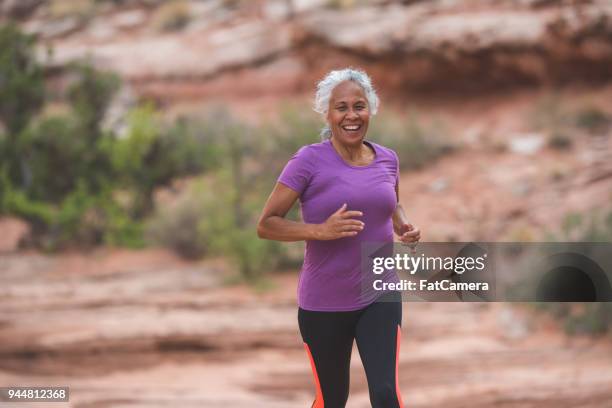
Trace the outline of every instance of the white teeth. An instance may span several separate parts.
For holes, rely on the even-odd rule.
[[[361,127],[358,125],[352,125],[350,126],[343,126],[343,129],[348,130],[357,130]]]

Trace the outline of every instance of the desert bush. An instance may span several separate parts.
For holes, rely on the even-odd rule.
[[[534,305],[537,309],[550,313],[562,323],[565,330],[568,334],[585,334],[594,335],[612,332],[612,303],[606,302],[582,303],[553,303],[538,303]],[[570,213],[564,219],[561,225],[560,231],[546,233],[547,240],[554,242],[560,241],[577,242],[601,242],[608,243],[612,242],[612,210],[606,211],[595,211],[587,215],[576,213]]]
[[[571,148],[572,144],[572,140],[567,133],[560,131],[555,131],[549,135],[548,140],[548,145],[552,148],[559,150],[565,150]]]
[[[230,172],[219,174],[215,181],[216,186],[211,186],[211,191],[204,198],[205,204],[202,208],[204,216],[198,226],[200,233],[210,243],[211,253],[227,256],[234,261],[242,278],[249,282],[254,282],[260,279],[269,271],[276,267],[283,257],[285,249],[280,242],[258,239],[255,226],[263,203],[261,194],[256,194],[252,191],[238,191],[235,186],[227,188],[228,184],[232,185],[234,176]],[[237,206],[236,200],[237,195],[243,196]]]
[[[319,134],[324,123],[318,116],[306,109],[302,109],[298,106],[289,106],[282,109],[276,119],[263,125],[260,131],[261,137],[258,145],[264,147],[263,153],[275,157],[293,154],[301,147],[305,145],[315,143],[321,141]]]
[[[261,195],[248,191],[247,197],[236,203],[236,194],[242,194],[246,191],[237,191],[230,168],[225,168],[192,184],[188,191],[173,204],[157,210],[149,222],[146,230],[148,239],[172,249],[183,256],[192,259],[208,254],[229,257],[235,264],[240,278],[249,282],[256,282],[284,259],[285,248],[277,242],[258,239],[254,226],[261,208]]]
[[[606,133],[612,123],[612,115],[609,114],[594,106],[588,105],[575,108],[570,108],[564,105],[558,95],[552,94],[537,101],[528,115],[527,123],[531,128],[544,133],[547,137],[549,146],[558,149],[569,149],[573,144],[573,139],[581,133],[585,131],[592,134]]]
[[[205,255],[209,246],[206,234],[201,231],[200,225],[206,217],[217,216],[211,212],[207,205],[212,199],[206,195],[213,193],[208,189],[204,191],[193,189],[177,199],[176,203],[157,209],[147,223],[146,230],[146,236],[149,241],[171,249],[180,255],[188,259],[197,259]]]
[[[571,118],[570,111],[562,102],[559,96],[555,94],[551,94],[536,101],[532,109],[528,112],[527,121],[528,126],[537,131],[541,132],[546,136],[548,146],[555,149],[562,150],[571,148],[573,143],[573,136],[575,132]]]
[[[326,4],[328,8],[340,10],[349,10],[353,8],[371,5],[375,3],[370,0],[328,0]]]
[[[303,146],[321,141],[319,134],[323,123],[315,114],[294,105],[283,109],[275,120],[264,124],[261,128],[252,130],[251,135],[253,147],[250,149],[253,160],[253,166],[258,168],[258,176],[256,181],[260,183],[259,187],[265,191],[270,191],[284,166],[291,156]]]
[[[588,303],[580,305],[582,307],[571,309],[571,307],[565,317],[564,326],[567,333],[572,334],[581,334],[598,335],[608,333],[612,327],[612,302],[599,302],[597,303]]]
[[[222,0],[221,3],[224,8],[231,9],[237,9],[246,5],[249,4],[250,0]]]
[[[545,235],[548,241],[557,242],[564,241],[587,242],[612,242],[612,211],[605,212],[601,210],[599,211],[593,211],[588,214],[577,213],[573,212],[565,215],[561,223],[559,231],[547,231]]]
[[[539,131],[544,131],[553,133],[563,130],[572,125],[569,113],[569,109],[562,103],[562,99],[556,94],[552,93],[535,101],[534,105],[527,114],[527,124],[532,128]]]
[[[191,20],[189,2],[185,0],[171,0],[161,4],[154,13],[152,23],[155,28],[160,31],[175,31],[183,29]]]
[[[164,149],[170,162],[175,163],[176,171],[181,174],[190,175],[217,169],[223,160],[221,142],[224,136],[222,130],[215,126],[216,118],[205,115],[201,118],[179,117],[165,128]]]
[[[598,133],[605,132],[609,127],[612,122],[612,115],[609,114],[595,107],[590,106],[580,109],[575,116],[575,125],[579,128],[587,131],[591,133]]]
[[[399,155],[401,170],[417,169],[456,149],[456,145],[450,141],[449,132],[442,121],[433,121],[429,123],[422,123],[414,113],[405,118],[386,114],[388,115],[378,115],[371,121],[371,139],[394,150]]]
[[[437,120],[427,122],[420,120],[415,113],[405,118],[392,114],[380,114],[372,118],[368,132],[368,139],[386,146],[396,151],[400,159],[402,170],[419,168],[457,148],[450,138],[444,122]],[[258,144],[259,153],[265,157],[266,165],[270,170],[270,174],[277,176],[285,163],[301,146],[321,141],[319,134],[324,123],[320,117],[310,113],[308,109],[304,109],[297,106],[286,108],[281,113],[278,119],[263,126]]]
[[[96,0],[51,0],[48,4],[48,12],[50,17],[54,19],[59,19],[71,17],[82,19],[90,18],[95,14]]]
[[[173,204],[156,210],[147,227],[147,237],[152,241],[174,249],[180,254],[189,258],[196,258],[208,253],[228,257],[234,261],[243,280],[256,281],[262,277],[265,271],[280,262],[284,250],[279,243],[257,239],[255,227],[259,213],[272,186],[269,162],[274,160],[267,149],[259,129],[245,124],[239,121],[222,108],[214,108],[196,121],[182,119],[170,127],[170,132],[165,136],[155,135],[154,129],[164,129],[158,126],[129,132],[126,141],[132,141],[154,140],[167,137],[176,142],[177,151],[164,150],[167,157],[185,157],[190,164],[180,171],[208,172],[206,176],[197,182]],[[121,157],[141,150],[136,146],[124,145],[125,153],[116,153],[117,160],[126,163],[138,163],[138,157]],[[142,125],[152,123],[152,118],[141,119]],[[178,143],[179,139],[188,144]],[[144,116],[151,115],[150,111]]]

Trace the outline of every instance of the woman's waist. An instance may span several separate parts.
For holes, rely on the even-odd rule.
[[[316,252],[322,254],[338,254],[349,253],[361,250],[363,244],[376,243],[381,243],[394,242],[392,222],[387,225],[381,225],[377,226],[367,225],[355,236],[342,238],[331,240],[310,240],[306,241],[306,252]]]

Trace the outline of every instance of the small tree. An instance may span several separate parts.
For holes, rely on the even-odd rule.
[[[27,188],[31,180],[30,171],[23,157],[19,156],[15,149],[19,136],[30,120],[40,109],[44,101],[44,81],[42,68],[36,60],[34,53],[34,36],[23,34],[13,22],[0,26],[0,119],[6,130],[7,134],[0,151],[0,160],[4,165],[0,171],[6,173],[8,180]]]
[[[23,34],[13,22],[5,25],[0,25],[0,119],[4,124],[8,133],[14,137],[27,125],[31,117],[38,112],[44,102],[44,81],[42,68],[36,60],[34,54],[34,36]]]
[[[120,81],[117,75],[111,72],[100,70],[87,63],[74,64],[71,68],[77,75],[78,79],[68,89],[67,97],[82,125],[87,132],[86,135],[93,139],[92,142],[100,135],[100,124],[110,104],[112,98],[120,85]]]

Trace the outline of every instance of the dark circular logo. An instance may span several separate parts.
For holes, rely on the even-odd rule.
[[[603,302],[612,301],[612,289],[608,278],[603,270],[596,262],[582,254],[566,252],[552,255],[545,260],[546,269],[536,289],[536,301],[541,302]]]

